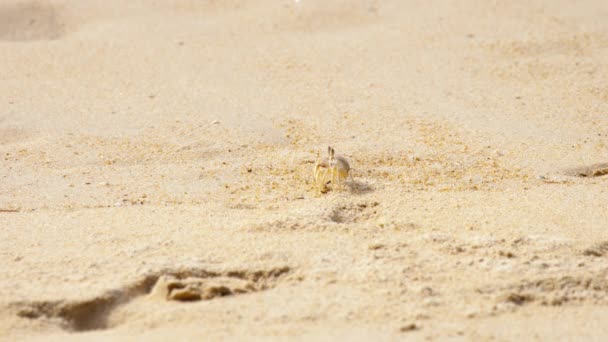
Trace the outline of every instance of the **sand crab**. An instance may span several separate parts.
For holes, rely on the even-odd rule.
[[[351,181],[355,182],[352,175],[350,166],[346,158],[340,155],[336,155],[334,149],[330,146],[328,146],[328,159],[317,162],[314,167],[314,180],[316,189],[323,193],[328,191],[327,185],[331,184],[331,190],[342,188],[342,181],[346,179],[350,174]]]

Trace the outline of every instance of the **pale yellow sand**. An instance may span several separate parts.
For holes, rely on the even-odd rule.
[[[193,1],[15,1],[0,3],[0,340],[241,340],[245,339],[354,340],[434,339],[491,340],[608,340],[608,177],[591,169],[608,161],[608,2],[601,0],[575,1]],[[355,180],[343,191],[319,195],[312,191],[313,165],[329,144],[349,159]]]

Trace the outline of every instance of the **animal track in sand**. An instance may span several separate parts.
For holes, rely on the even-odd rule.
[[[380,203],[373,201],[371,202],[349,203],[336,206],[333,208],[329,215],[329,220],[336,223],[355,223],[364,220],[368,220],[374,217],[377,212],[376,208]]]
[[[22,301],[9,304],[9,310],[15,311],[17,316],[29,319],[44,319],[57,322],[65,330],[73,332],[108,329],[112,328],[119,324],[110,324],[108,319],[111,313],[118,308],[127,304],[136,298],[146,295],[152,300],[157,299],[175,301],[209,300],[218,297],[229,296],[266,290],[275,287],[283,276],[292,271],[289,267],[283,266],[262,270],[235,270],[218,272],[201,269],[193,269],[165,270],[146,275],[134,283],[115,289],[103,293],[90,299],[79,300]]]
[[[379,202],[373,201],[361,201],[359,202],[352,202],[336,205],[327,209],[323,208],[319,208],[318,212],[308,213],[304,215],[296,214],[292,214],[288,217],[282,218],[277,218],[268,222],[261,222],[245,227],[249,232],[282,232],[298,230],[301,231],[323,231],[330,230],[335,231],[337,228],[336,222],[343,229],[349,229],[348,224],[368,221],[376,217]]]
[[[565,174],[570,176],[587,178],[598,177],[608,175],[608,163],[597,163],[592,165],[574,168],[568,169],[564,171]]]
[[[608,241],[603,241],[588,248],[583,251],[583,255],[588,256],[596,256],[594,257],[608,256]]]
[[[61,37],[64,33],[64,25],[61,21],[57,8],[45,2],[31,1],[17,4],[6,4],[0,5],[0,40],[11,41],[52,40]]]
[[[478,293],[498,293],[496,298],[497,302],[496,310],[532,303],[537,303],[548,306],[558,306],[570,303],[579,303],[608,304],[608,279],[606,271],[590,275],[567,276],[543,278],[535,280],[523,280],[514,284],[504,287],[479,289]]]

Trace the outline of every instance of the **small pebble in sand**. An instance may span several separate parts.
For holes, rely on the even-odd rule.
[[[380,243],[374,243],[372,244],[371,244],[367,247],[371,250],[376,250],[381,249],[385,247],[385,245]]]
[[[400,332],[408,332],[418,330],[420,329],[420,326],[415,323],[410,323],[405,325],[399,328]]]

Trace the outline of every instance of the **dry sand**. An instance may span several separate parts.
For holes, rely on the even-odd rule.
[[[265,339],[338,340],[452,339],[459,340],[608,340],[608,176],[604,176],[608,154],[608,6],[606,0],[488,1],[232,1],[193,0],[163,1],[24,1],[2,1],[0,7],[0,339],[9,341]],[[319,195],[312,190],[312,167],[330,145],[350,160],[355,181],[342,190]]]

